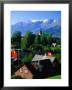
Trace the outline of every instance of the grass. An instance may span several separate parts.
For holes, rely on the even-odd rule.
[[[56,75],[58,76],[48,77],[48,79],[61,79],[61,75]]]

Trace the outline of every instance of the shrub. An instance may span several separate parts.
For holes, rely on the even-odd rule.
[[[61,54],[61,48],[57,47],[55,47],[53,51],[54,51],[55,54]]]
[[[50,51],[52,49],[48,46],[43,46],[43,49],[46,53],[46,51]]]
[[[58,62],[61,64],[61,54],[56,54],[55,56]]]
[[[43,50],[43,46],[40,44],[33,44],[32,46],[33,50]]]
[[[32,60],[33,56],[34,55],[30,53],[30,54],[24,56],[24,58],[22,58],[22,63],[29,62]]]

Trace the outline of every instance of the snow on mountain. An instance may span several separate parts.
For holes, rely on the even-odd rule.
[[[19,22],[13,25],[11,25],[11,31],[12,33],[16,31],[21,31],[22,35],[26,35],[24,34],[28,31],[30,31],[34,33],[39,32],[37,31],[42,30],[47,33],[51,33],[55,36],[59,36],[60,38],[61,29],[60,25],[56,20],[52,19],[49,20],[47,19],[43,20],[35,20],[29,21]]]

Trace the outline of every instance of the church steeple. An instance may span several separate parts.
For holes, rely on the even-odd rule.
[[[39,35],[43,34],[42,33],[42,30],[39,30],[38,36]]]

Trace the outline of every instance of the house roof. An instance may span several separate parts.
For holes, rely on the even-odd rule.
[[[34,68],[31,64],[27,62],[27,63],[21,65],[14,71],[16,72],[21,68],[24,66],[32,72],[30,73],[34,73],[35,69]]]
[[[33,57],[32,61],[38,61],[42,59],[43,55],[37,55],[37,54]]]
[[[49,59],[52,63],[54,61],[55,57],[51,57],[44,55],[35,55],[32,60],[33,61],[37,61]]]

